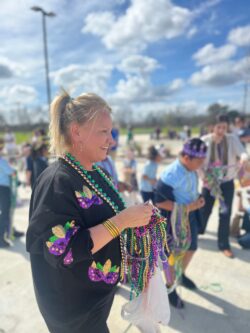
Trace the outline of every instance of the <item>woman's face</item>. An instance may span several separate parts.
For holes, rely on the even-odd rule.
[[[213,132],[218,139],[222,139],[224,137],[228,130],[228,126],[227,122],[223,122],[216,124],[214,127]]]
[[[111,117],[109,113],[104,111],[97,114],[97,116],[92,120],[82,125],[78,126],[79,135],[77,139],[78,142],[75,142],[76,147],[75,148],[82,157],[85,160],[92,163],[98,162],[104,160],[107,156],[108,151],[110,146],[114,144],[111,132],[112,128],[112,121]]]

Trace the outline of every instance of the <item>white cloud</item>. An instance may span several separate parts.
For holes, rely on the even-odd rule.
[[[175,5],[171,0],[140,0],[131,0],[131,5],[123,15],[117,16],[110,12],[101,13],[97,12],[92,13],[87,16],[82,31],[84,33],[91,33],[100,37],[105,46],[109,49],[113,49],[133,52],[137,52],[146,48],[149,43],[155,42],[161,39],[172,39],[186,34],[189,38],[197,32],[197,27],[190,28],[191,23],[199,16],[205,12],[211,7],[216,5],[222,0],[213,0],[205,1],[197,8],[192,11],[187,8]]]
[[[238,61],[235,65],[235,71],[239,73],[245,81],[246,80],[250,80],[250,56],[248,56]]]
[[[66,89],[73,94],[78,90],[81,92],[85,91],[94,92],[98,94],[102,94],[106,91],[107,81],[110,77],[113,67],[112,65],[101,63],[103,62],[98,62],[88,65],[72,64],[59,70],[52,73],[51,76],[53,79],[55,84]]]
[[[102,37],[102,41],[108,49],[118,49],[141,50],[145,48],[148,43],[157,41],[162,38],[171,39],[185,33],[191,21],[192,15],[191,11],[189,9],[173,5],[170,0],[158,0],[156,5],[155,0],[132,0],[131,5],[127,10],[125,14],[114,19],[113,14],[103,16],[102,14],[94,13],[88,15],[83,28],[83,32],[90,32]],[[112,22],[112,26],[108,32],[105,28],[102,32],[102,26],[110,25],[110,19]],[[108,22],[105,23],[105,17]]]
[[[121,63],[118,67],[118,69],[126,74],[139,74],[141,75],[148,74],[156,69],[160,66],[156,59],[145,56],[139,55],[132,55],[128,57],[123,59]]]
[[[6,101],[10,104],[17,103],[25,104],[29,104],[33,102],[36,98],[37,96],[37,92],[32,86],[15,84],[17,85],[9,86],[11,87],[6,87],[0,92],[0,96]]]
[[[124,101],[134,102],[143,100],[148,99],[151,97],[150,84],[149,80],[143,77],[137,76],[132,76],[127,78],[127,80],[119,80],[116,86],[116,92],[111,96],[110,97],[112,100],[119,101],[119,100]]]
[[[235,55],[237,49],[236,46],[228,44],[217,48],[212,44],[207,44],[196,52],[193,56],[193,59],[196,60],[197,64],[200,65],[205,65],[217,63],[229,59],[233,56]]]
[[[246,25],[248,26],[240,27],[236,28],[230,31],[228,37],[229,42],[238,46],[250,46],[250,25]]]
[[[109,96],[109,100],[113,103],[134,103],[136,104],[148,101],[152,102],[155,101],[161,101],[178,92],[184,85],[184,81],[181,79],[176,79],[171,82],[167,85],[157,86],[159,87],[154,87],[150,81],[149,78],[135,75],[136,76],[128,76],[126,80],[120,79],[116,86],[116,92]]]
[[[107,12],[91,13],[87,16],[85,20],[85,24],[81,31],[84,33],[91,33],[98,36],[102,36],[108,33],[112,27],[112,26],[115,22],[115,16],[110,12],[105,11]]]
[[[169,87],[169,91],[171,92],[175,92],[181,89],[182,87],[183,89],[184,84],[184,80],[182,79],[178,79],[180,78],[173,80],[170,85]]]
[[[249,78],[250,68],[249,58],[244,58],[238,61],[229,61],[224,63],[212,65],[205,66],[201,71],[195,73],[191,76],[190,81],[193,85],[202,85],[216,87],[220,87],[229,85],[234,84],[241,81],[246,79],[247,74]]]

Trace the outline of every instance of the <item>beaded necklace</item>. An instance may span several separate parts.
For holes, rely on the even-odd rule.
[[[116,214],[119,213],[119,208],[109,196],[105,193],[101,187],[92,177],[90,172],[84,169],[81,165],[71,154],[67,153],[67,154],[63,156],[63,159],[77,171],[82,177],[92,188],[101,198],[109,204]],[[101,168],[96,165],[93,165],[93,170],[96,170],[109,186],[117,195],[122,203],[123,203],[124,208],[126,208],[126,206],[125,202],[109,177],[103,172]]]
[[[102,198],[113,210],[117,214],[120,212],[119,208],[110,197],[103,190],[96,182],[92,177],[90,173],[81,166],[80,162],[76,160],[74,156],[68,153],[61,158],[66,161],[70,166],[78,172],[78,173],[95,192],[98,196]],[[96,170],[109,186],[117,195],[125,208],[126,208],[126,204],[118,191],[115,187],[111,180],[97,165],[93,165],[93,169]],[[120,239],[121,249],[121,256],[122,256],[120,276],[122,281],[125,280],[125,251],[124,240],[121,233]]]
[[[122,259],[120,276],[123,283],[128,282],[131,287],[130,299],[144,291],[155,270],[158,265],[158,259],[160,258],[163,264],[167,264],[167,257],[166,252],[169,253],[167,242],[166,229],[166,219],[161,216],[158,209],[155,207],[152,212],[152,215],[149,224],[145,226],[136,228],[128,228],[123,231],[120,236],[121,253]],[[101,197],[113,210],[117,215],[120,211],[118,205],[113,201],[109,195],[105,193],[101,187],[93,178],[90,172],[84,169],[81,165],[71,154],[68,153],[62,157],[68,164],[76,170],[97,195]],[[93,170],[96,170],[117,196],[122,203],[124,208],[126,208],[126,204],[110,178],[96,165],[93,165]]]

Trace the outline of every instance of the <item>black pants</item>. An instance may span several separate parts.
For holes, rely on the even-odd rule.
[[[243,217],[242,229],[246,231],[248,233],[250,233],[250,218],[248,213],[245,213]]]
[[[0,212],[1,210],[0,217],[0,242],[3,240],[5,232],[6,232],[9,230],[10,224],[10,218],[11,198],[11,192],[9,187],[5,186],[0,186]]]
[[[221,185],[221,189],[225,202],[227,208],[227,212],[220,212],[219,215],[218,240],[218,246],[220,250],[230,249],[229,240],[229,236],[230,222],[234,192],[234,184],[233,180],[224,183]],[[205,232],[208,220],[212,211],[213,206],[215,201],[215,197],[211,196],[210,191],[206,188],[202,188],[202,194],[205,200],[205,206],[201,209],[202,221],[202,227],[200,231],[201,235]]]
[[[148,200],[152,200],[153,203],[154,201],[154,192],[149,192],[141,191],[141,195],[144,202],[147,202]]]

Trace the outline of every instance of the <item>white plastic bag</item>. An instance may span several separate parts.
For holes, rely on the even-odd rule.
[[[151,279],[148,287],[145,292],[144,292],[137,297],[131,301],[125,304],[122,308],[122,318],[128,321],[139,328],[143,333],[156,333],[160,332],[158,324],[159,323],[166,326],[168,325],[170,318],[170,311],[168,295],[165,285],[162,278],[161,273],[158,267],[155,274]]]

